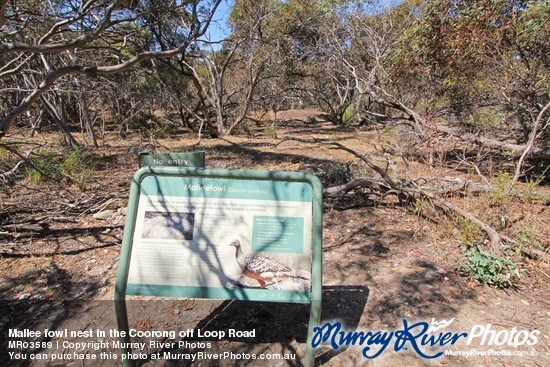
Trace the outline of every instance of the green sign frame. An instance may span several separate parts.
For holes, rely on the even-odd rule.
[[[137,171],[132,180],[123,240],[114,294],[115,308],[119,330],[126,331],[126,336],[121,338],[122,345],[130,345],[129,328],[126,305],[126,295],[147,295],[192,298],[231,299],[265,301],[311,303],[305,362],[305,366],[313,366],[315,352],[311,346],[314,325],[319,323],[321,310],[322,288],[322,185],[316,176],[299,172],[191,168],[178,166],[144,166]],[[135,250],[134,241],[140,247],[139,236],[145,236],[142,226],[144,216],[170,211],[178,202],[179,195],[188,200],[209,200],[222,205],[228,196],[234,199],[265,200],[273,206],[273,200],[296,204],[299,209],[302,201],[311,213],[311,217],[306,218],[306,226],[302,225],[301,218],[291,215],[278,217],[276,221],[291,229],[276,243],[284,243],[274,252],[288,252],[290,257],[297,251],[292,245],[297,238],[296,231],[301,236],[300,229],[306,229],[304,245],[309,247],[306,252],[311,264],[310,291],[282,290],[273,291],[257,287],[237,291],[227,290],[222,286],[157,284],[153,281],[149,285],[147,280],[129,283],[135,276],[132,270],[140,266],[136,261],[136,254],[132,263],[132,255]],[[265,243],[269,243],[269,228],[279,224],[269,222],[269,216],[255,215],[252,250],[256,251]],[[128,367],[132,365],[132,360],[123,360],[123,366]],[[131,349],[127,348],[120,350],[122,354],[131,353]],[[156,206],[161,205],[162,210],[156,211]],[[263,190],[266,186],[273,190]]]

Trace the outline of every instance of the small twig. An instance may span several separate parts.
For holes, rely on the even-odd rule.
[[[526,256],[532,259],[540,258],[541,259],[546,262],[550,264],[550,255],[540,250],[534,249],[521,244],[507,236],[502,236],[502,238],[506,241],[514,244],[519,245],[521,253]]]

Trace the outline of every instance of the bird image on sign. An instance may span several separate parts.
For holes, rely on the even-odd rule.
[[[261,288],[274,284],[279,290],[279,281],[283,278],[289,278],[304,281],[306,281],[309,287],[310,281],[310,275],[309,278],[303,270],[299,272],[292,269],[287,265],[267,256],[257,253],[244,253],[239,240],[235,239],[228,245],[236,248],[235,256],[238,264],[243,274],[247,277],[255,280],[259,283]]]

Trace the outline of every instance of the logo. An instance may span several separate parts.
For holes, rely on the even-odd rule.
[[[446,327],[450,325],[454,320],[454,318],[448,321],[444,320],[442,320],[439,322],[436,321],[435,318],[432,318],[431,326],[428,328],[427,333],[434,332],[438,330]]]
[[[506,329],[498,331],[492,329],[492,324],[485,325],[474,325],[467,340],[467,345],[471,345],[474,340],[477,340],[482,347],[486,342],[488,346],[500,346],[505,345],[517,347],[524,345],[534,346],[537,342],[540,331],[536,330],[531,331],[523,330],[519,330],[515,327],[509,330]]]
[[[518,330],[515,326],[511,329],[497,330],[493,329],[491,324],[473,326],[470,332],[463,332],[439,331],[450,326],[455,319],[437,321],[433,318],[430,324],[424,321],[410,323],[404,319],[403,328],[391,331],[344,331],[340,322],[328,323],[313,328],[313,336],[310,345],[315,348],[323,343],[328,344],[335,350],[342,347],[355,346],[362,346],[362,357],[369,359],[374,359],[386,351],[393,349],[394,353],[403,350],[412,350],[419,356],[426,359],[434,359],[446,355],[450,355],[447,350],[437,351],[437,347],[452,346],[463,342],[467,346],[475,345],[500,346],[504,345],[517,347],[522,345],[533,346],[537,343],[540,332],[536,330]],[[486,351],[473,353],[471,348],[468,355],[483,355]],[[505,350],[500,355],[508,355]],[[530,355],[537,355],[533,350]],[[516,353],[511,355],[521,355]]]

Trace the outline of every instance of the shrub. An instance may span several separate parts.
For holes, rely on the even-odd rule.
[[[355,122],[356,122],[357,118],[357,115],[354,107],[351,103],[344,111],[340,120],[340,125],[344,127],[346,127],[350,125]]]
[[[78,148],[73,150],[67,157],[59,159],[54,152],[48,151],[30,158],[32,166],[28,166],[27,171],[28,176],[31,182],[35,184],[45,181],[52,180],[65,180],[66,182],[76,184],[79,188],[84,189],[94,175],[94,167],[91,154],[86,148]]]
[[[353,177],[351,167],[348,163],[340,162],[330,162],[321,164],[318,168],[319,173],[317,174],[325,186],[333,186],[343,184],[349,182]]]
[[[70,183],[74,183],[82,189],[84,189],[94,175],[94,167],[92,163],[92,157],[89,151],[84,148],[78,148],[73,150],[69,156],[62,160],[58,167],[59,171]]]
[[[48,151],[39,155],[34,155],[29,158],[32,166],[27,166],[27,174],[30,181],[34,184],[49,180],[55,180],[59,179],[58,164],[58,160],[53,152]]]
[[[499,257],[492,251],[486,251],[479,245],[474,245],[464,250],[464,254],[460,268],[461,273],[484,284],[504,288],[511,286],[515,280],[519,279],[519,270],[517,264],[507,258]]]
[[[510,199],[509,190],[512,180],[512,175],[507,172],[502,172],[497,176],[493,190],[489,193],[488,198],[489,205],[493,207],[496,206],[504,206],[508,203]]]

